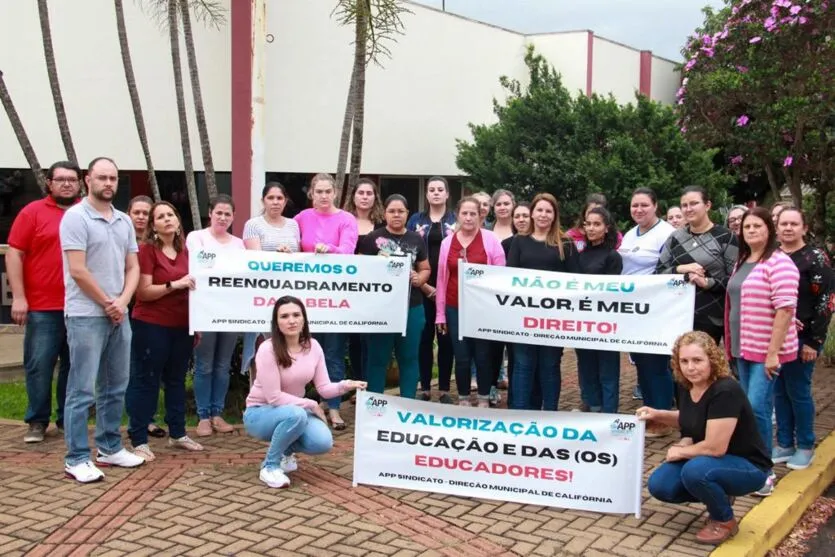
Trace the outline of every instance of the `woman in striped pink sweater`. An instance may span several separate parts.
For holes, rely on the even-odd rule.
[[[798,289],[799,273],[791,258],[778,249],[776,233],[770,214],[764,208],[756,207],[747,211],[742,219],[738,262],[728,284],[725,308],[725,343],[728,356],[735,359],[741,384],[753,408],[759,432],[765,443],[768,453],[772,453],[772,415],[774,400],[774,385],[782,364],[795,360],[798,353],[798,338],[794,320]],[[775,476],[769,471],[769,478],[757,494],[764,497],[772,493]]]

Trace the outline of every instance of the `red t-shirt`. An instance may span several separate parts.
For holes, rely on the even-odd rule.
[[[449,273],[446,295],[446,306],[456,308],[458,307],[458,266],[459,260],[464,260],[469,263],[482,264],[488,264],[487,254],[484,248],[481,232],[479,231],[471,243],[464,249],[458,238],[457,234],[454,233],[447,259],[447,266]]]
[[[65,210],[57,205],[52,197],[47,197],[27,204],[18,214],[11,227],[8,242],[10,246],[24,253],[23,264],[23,277],[26,297],[30,311],[55,311],[64,309],[64,296],[63,255],[60,242],[59,229]]]
[[[172,290],[157,300],[148,302],[137,299],[133,312],[132,317],[145,322],[168,327],[188,328],[189,324],[188,289]],[[169,281],[176,281],[188,274],[188,254],[185,248],[180,252],[174,260],[169,259],[159,248],[152,244],[142,244],[138,256],[139,261],[140,275],[151,275],[153,285],[163,285]]]

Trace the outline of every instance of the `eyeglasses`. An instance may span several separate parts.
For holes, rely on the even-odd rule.
[[[76,178],[53,178],[49,181],[60,185],[66,184],[73,185],[78,183],[80,181]]]

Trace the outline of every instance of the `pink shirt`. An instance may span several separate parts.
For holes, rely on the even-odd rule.
[[[327,245],[330,253],[355,254],[358,237],[358,227],[355,217],[346,211],[339,210],[334,213],[322,213],[311,208],[303,211],[294,217],[300,228],[302,252],[314,252],[316,244],[321,243]]]
[[[793,314],[787,333],[778,355],[781,364],[796,360],[798,352],[798,338],[794,316],[798,295],[799,273],[792,259],[778,249],[765,261],[756,264],[742,284],[740,299],[740,329],[737,333],[740,339],[740,356],[746,360],[761,363],[765,361],[771,339],[777,309],[790,308]],[[726,295],[725,306],[725,329],[729,329],[730,300]],[[725,334],[725,346],[729,359],[731,354],[730,335]]]
[[[327,371],[324,354],[320,345],[314,338],[310,340],[310,349],[295,356],[293,364],[289,368],[279,369],[271,341],[267,340],[260,345],[255,357],[257,374],[246,400],[246,407],[269,405],[273,406],[294,405],[311,410],[318,404],[313,400],[304,398],[305,388],[312,380],[320,396],[326,399],[337,397],[347,393],[347,381],[331,383]]]

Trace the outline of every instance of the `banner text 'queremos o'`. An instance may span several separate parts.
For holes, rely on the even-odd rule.
[[[296,296],[305,304],[311,332],[332,332],[405,333],[408,305],[410,267],[408,259],[369,256],[287,253],[242,250],[222,253],[204,249],[190,254],[190,274],[195,277],[196,287],[190,294],[190,328],[195,331],[263,332],[269,330],[272,311],[277,299],[286,295]]]

